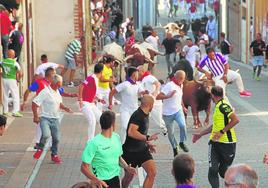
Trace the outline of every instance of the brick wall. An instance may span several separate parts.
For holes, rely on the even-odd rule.
[[[74,24],[75,38],[79,39],[82,35],[83,37],[83,5],[82,0],[75,0],[74,9]],[[82,48],[80,53],[78,57],[78,63],[80,63],[83,67],[85,60],[85,44],[82,44]]]

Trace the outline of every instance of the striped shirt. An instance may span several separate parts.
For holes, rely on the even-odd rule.
[[[78,40],[76,39],[74,40],[70,43],[69,44],[66,51],[65,56],[66,58],[70,59],[74,59],[74,54],[79,54],[79,53],[81,49],[81,42]]]
[[[217,53],[215,51],[215,60],[211,60],[207,55],[199,64],[198,67],[202,69],[205,65],[210,70],[214,77],[222,75],[224,72],[224,65],[228,63],[225,58],[225,57],[221,55],[223,54]]]

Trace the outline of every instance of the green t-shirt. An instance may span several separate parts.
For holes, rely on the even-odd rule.
[[[117,133],[113,133],[110,139],[105,137],[101,134],[96,135],[92,140],[88,141],[82,155],[82,160],[83,162],[91,165],[91,170],[98,179],[103,180],[108,180],[120,175],[120,171],[119,158],[122,154],[123,153],[122,148],[122,146],[119,135]]]
[[[4,59],[2,60],[4,61],[0,62],[0,66],[1,66],[3,70],[2,73],[2,77],[5,79],[15,79],[16,81],[16,76],[17,70],[20,70],[20,66],[16,61],[15,59],[7,58],[8,59]]]

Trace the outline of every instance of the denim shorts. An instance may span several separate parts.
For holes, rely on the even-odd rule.
[[[252,62],[253,66],[263,66],[264,62],[264,56],[253,56]]]
[[[64,67],[68,69],[70,69],[75,70],[76,68],[76,64],[74,59],[65,58],[66,62]]]

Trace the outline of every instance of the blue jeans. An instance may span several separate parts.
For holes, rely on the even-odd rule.
[[[172,122],[176,121],[180,129],[180,142],[182,142],[186,141],[186,128],[185,117],[182,110],[179,110],[179,111],[172,115],[163,115],[163,119],[165,123],[167,128],[168,136],[170,142],[174,150],[178,145],[176,139],[174,135],[174,123]]]
[[[9,40],[9,35],[3,35],[5,36],[1,36],[1,43],[2,47],[3,59],[6,59],[7,57],[8,48]]]
[[[42,137],[41,137],[39,145],[40,149],[43,149],[47,141],[51,134],[52,138],[52,145],[51,152],[52,150],[52,155],[57,155],[58,151],[58,147],[60,136],[59,123],[59,119],[57,118],[51,118],[41,117],[40,120],[40,125],[42,132]]]
[[[166,54],[165,56],[167,64],[168,73],[171,73],[172,72],[173,64],[171,58],[172,55],[174,59],[173,60],[175,64],[176,58],[176,53],[172,53],[170,54]]]

